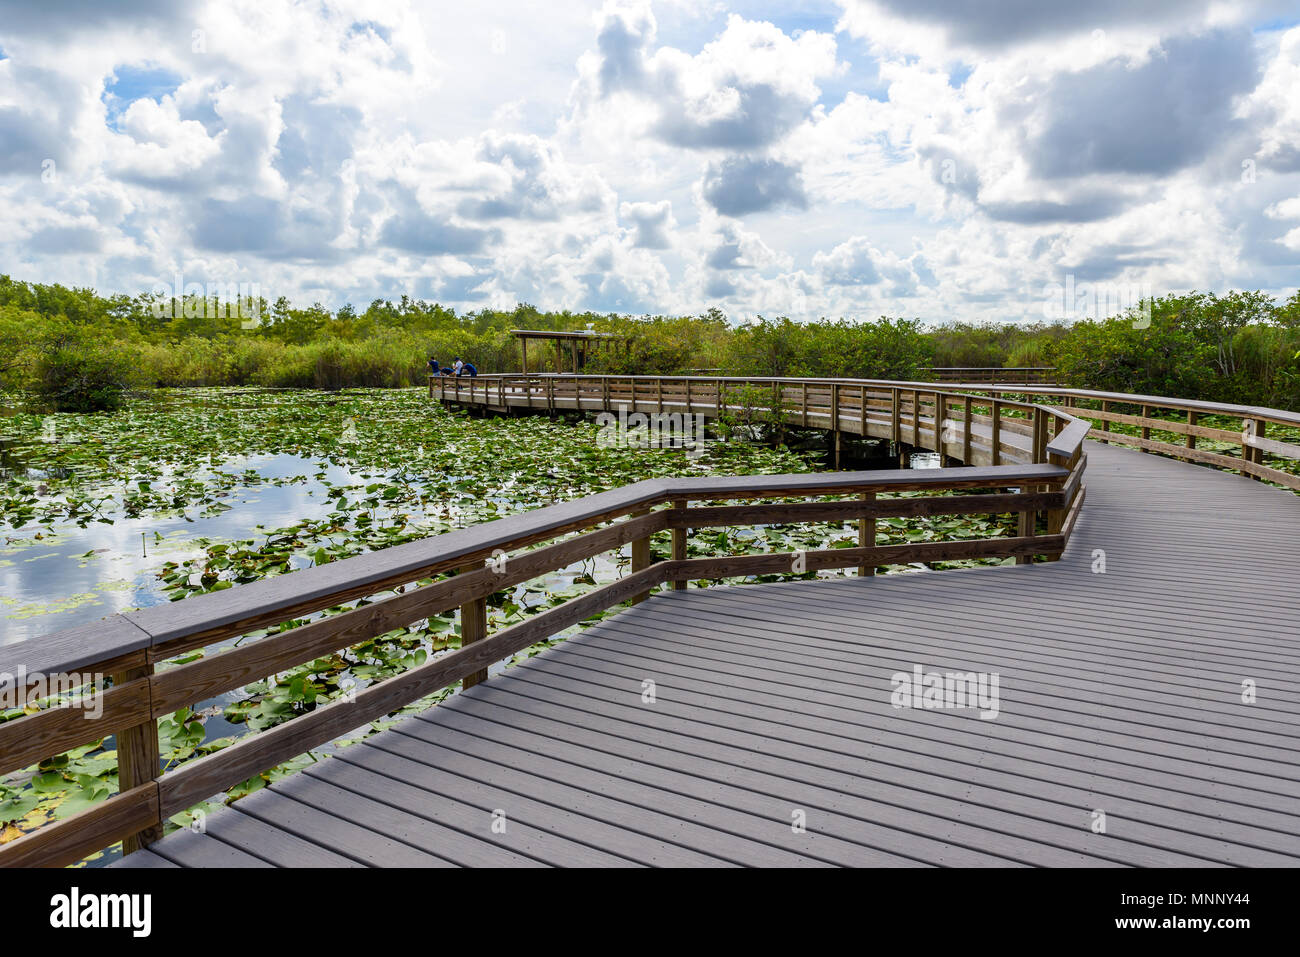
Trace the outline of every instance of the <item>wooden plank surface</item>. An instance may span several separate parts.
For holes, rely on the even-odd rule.
[[[204,865],[242,853],[260,863],[303,864],[333,853],[353,863],[492,864],[576,866],[1300,866],[1300,588],[1258,589],[1300,562],[1300,497],[1235,476],[1112,446],[1088,443],[1088,502],[1059,563],[661,592],[451,699],[214,815],[206,835],[170,835],[128,865]],[[999,675],[998,716],[984,721],[972,710],[897,709],[891,704],[892,676],[918,665],[927,671]],[[236,813],[270,831],[238,834]],[[490,829],[498,810],[508,823],[503,835]],[[1243,701],[1244,680],[1255,682],[1254,702]]]

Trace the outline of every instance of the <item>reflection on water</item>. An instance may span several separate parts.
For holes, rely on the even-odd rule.
[[[329,513],[328,486],[359,484],[363,479],[344,467],[296,455],[267,455],[230,460],[223,471],[238,473],[250,480],[233,488],[219,501],[230,509],[204,517],[202,508],[188,509],[186,515],[116,518],[113,525],[93,523],[82,529],[71,523],[57,524],[52,533],[40,524],[6,532],[0,540],[0,644],[7,644],[92,621],[129,608],[143,607],[168,601],[157,573],[166,561],[180,562],[204,554],[194,539],[231,540],[258,536],[258,525],[271,529],[308,519],[318,519]],[[272,480],[305,477],[292,484],[274,485]]]

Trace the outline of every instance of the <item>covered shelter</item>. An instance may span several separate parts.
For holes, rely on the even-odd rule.
[[[557,371],[563,372],[565,364],[564,355],[567,346],[573,373],[577,374],[581,371],[587,360],[589,348],[610,345],[619,342],[626,342],[626,338],[615,334],[583,330],[565,331],[516,329],[511,332],[521,341],[522,371],[525,375],[528,371],[528,340],[549,340],[555,343]]]

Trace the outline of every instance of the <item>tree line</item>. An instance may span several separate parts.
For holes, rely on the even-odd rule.
[[[1054,366],[1061,383],[1088,388],[1300,409],[1300,292],[1281,302],[1259,291],[1172,294],[1144,301],[1122,315],[1061,322],[926,325],[916,319],[881,317],[870,322],[843,319],[796,322],[783,316],[736,324],[714,307],[694,316],[633,316],[605,313],[540,310],[531,305],[463,312],[419,299],[376,299],[365,308],[296,307],[285,298],[226,300],[216,297],[103,296],[90,289],[24,282],[0,275],[0,387],[53,409],[86,411],[115,408],[131,389],[209,385],[315,388],[405,387],[424,383],[426,356],[471,358],[483,373],[520,371],[521,354],[512,329],[589,330],[621,336],[618,347],[593,350],[584,370],[620,374],[683,374],[695,372],[753,376],[807,376],[924,379],[932,368]],[[570,355],[534,345],[529,351],[529,370],[568,370]]]

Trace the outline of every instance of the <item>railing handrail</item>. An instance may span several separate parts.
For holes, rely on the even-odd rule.
[[[838,386],[842,389],[911,390],[928,394],[969,395],[986,402],[988,396],[1021,396],[1059,401],[1057,406],[1001,398],[1002,407],[1048,409],[1052,414],[1103,420],[1101,429],[1093,427],[1087,437],[1102,441],[1130,445],[1152,453],[1219,468],[1236,470],[1253,479],[1272,482],[1300,492],[1300,474],[1268,465],[1266,455],[1300,461],[1300,446],[1287,436],[1284,442],[1264,435],[1268,425],[1300,429],[1300,413],[1270,407],[1074,388],[1055,385],[978,382],[962,383],[831,378],[637,376],[598,374],[593,377],[636,382],[751,382],[767,384],[779,382],[805,389]],[[1197,423],[1200,416],[1215,415],[1241,419],[1242,431],[1238,433]],[[1239,457],[1197,448],[1197,437],[1226,442],[1239,448]],[[1183,446],[1150,438],[1151,431],[1175,433],[1186,437]],[[1187,423],[1151,417],[1152,410],[1185,412]],[[1110,430],[1112,421],[1140,427],[1138,438]],[[1111,404],[1135,406],[1142,410],[1139,417],[1111,411]],[[583,380],[585,375],[552,376],[548,381]],[[518,373],[504,373],[497,375],[498,389]],[[1087,401],[1102,403],[1100,410],[1074,404]],[[805,406],[811,410],[819,407],[814,400]]]
[[[706,480],[663,478],[649,480],[496,519],[415,541],[165,604],[117,614],[95,622],[0,647],[0,674],[16,674],[19,670],[50,675],[80,671],[99,663],[123,667],[121,658],[144,649],[166,647],[169,656],[192,647],[173,644],[190,636],[199,624],[208,629],[232,623],[247,632],[259,626],[242,624],[250,619],[273,616],[276,622],[295,617],[294,609],[306,599],[326,608],[361,595],[385,590],[389,582],[398,584],[450,570],[498,549],[522,547],[628,513],[681,499],[766,497],[831,494],[906,484],[946,488],[980,487],[1003,482],[1046,483],[1065,477],[1059,466],[1040,464],[963,469],[957,476],[940,470],[918,470],[904,482],[893,472],[872,471],[712,477]],[[294,584],[292,604],[285,596],[286,582]],[[90,641],[102,631],[101,642]]]
[[[928,396],[936,392],[956,398],[965,398],[966,392],[954,391],[953,386],[985,389],[987,384],[973,383],[947,383],[919,380],[915,381],[820,377],[791,377],[724,375],[643,375],[612,373],[543,373],[539,372],[513,373],[480,373],[477,377],[427,376],[430,384],[452,385],[459,389],[470,389],[475,380],[498,382],[514,380],[549,379],[553,381],[582,381],[586,380],[615,381],[638,380],[672,382],[745,383],[827,386],[837,385],[878,387],[882,389],[922,390]],[[1052,414],[1061,415],[1060,410],[1034,404],[1010,399],[1004,405],[1022,409],[1042,408]]]
[[[1097,399],[1129,404],[1233,416],[1266,418],[1279,424],[1300,426],[1300,413],[1264,406],[1246,405],[1131,393],[1121,393],[1044,384],[934,382],[927,380],[893,380],[804,376],[792,377],[730,375],[711,376],[620,374],[616,373],[480,373],[479,379],[499,379],[545,377],[556,379],[630,379],[676,381],[692,380],[761,382],[765,383],[866,385],[870,386],[931,389],[937,385],[948,388],[968,386],[974,391]],[[454,384],[456,377],[444,377]],[[433,382],[440,377],[430,376]],[[1021,405],[1031,405],[1035,403],[1017,403]]]

